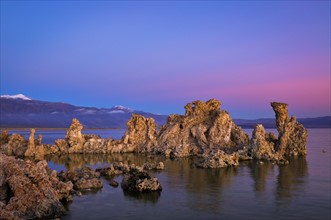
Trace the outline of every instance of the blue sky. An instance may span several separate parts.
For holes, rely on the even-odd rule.
[[[291,113],[301,117],[309,117],[330,115],[330,1],[135,1],[1,1],[1,94],[13,94],[22,93],[34,99],[53,101],[61,101],[84,106],[109,107],[119,104],[136,109],[157,113],[183,113],[185,104],[194,100],[207,100],[215,97],[223,102],[221,108],[228,110],[234,118],[248,118],[271,117],[273,113],[269,103],[273,101],[288,102]]]

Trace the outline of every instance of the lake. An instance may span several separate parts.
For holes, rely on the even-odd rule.
[[[121,187],[115,188],[111,187],[108,180],[102,178],[104,185],[102,190],[83,193],[81,197],[75,196],[73,202],[67,204],[67,214],[61,219],[182,219],[331,219],[330,176],[331,129],[308,129],[309,136],[307,146],[307,156],[291,160],[288,166],[279,166],[268,162],[260,163],[256,161],[243,162],[237,167],[233,167],[217,169],[199,169],[194,166],[194,159],[166,159],[162,157],[154,157],[155,160],[164,162],[165,170],[158,172],[148,172],[153,176],[157,177],[161,184],[163,189],[161,193],[138,194],[134,196],[123,193]],[[133,163],[140,165],[150,160],[150,157],[132,154],[113,154],[111,155],[73,155],[50,158],[49,163],[50,167],[59,171],[63,169],[73,169],[85,166],[90,166],[94,168],[103,167],[112,162],[119,161]],[[43,143],[51,143],[58,138],[64,138],[66,130],[53,130],[41,131],[37,130],[36,134],[43,134]],[[99,134],[104,138],[111,136],[116,139],[120,139],[126,130],[84,130],[83,133]],[[9,131],[24,134],[27,138],[30,131]],[[120,183],[122,177],[118,176],[114,179]],[[251,135],[252,129],[245,129]],[[277,134],[276,130],[270,129],[274,132]]]

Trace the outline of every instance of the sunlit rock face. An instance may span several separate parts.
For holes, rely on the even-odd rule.
[[[272,102],[271,105],[275,113],[278,136],[269,132],[265,132],[263,125],[256,125],[251,137],[235,124],[227,111],[220,109],[221,103],[214,98],[206,102],[196,101],[185,105],[185,115],[172,114],[168,117],[167,122],[158,130],[153,118],[148,118],[134,113],[127,123],[127,130],[121,140],[113,140],[111,137],[104,139],[97,135],[86,135],[82,134],[83,125],[77,119],[73,119],[64,139],[58,139],[52,145],[42,144],[42,137],[35,138],[35,130],[31,129],[29,140],[24,140],[23,136],[18,134],[8,135],[7,131],[3,131],[0,136],[0,152],[9,155],[33,157],[41,161],[44,155],[57,154],[85,153],[90,154],[100,153],[104,154],[111,153],[129,153],[133,152],[165,155],[167,157],[182,157],[199,156],[199,167],[213,168],[238,165],[240,160],[249,160],[253,159],[270,160],[279,163],[286,162],[291,156],[306,155],[307,130],[297,122],[294,116],[288,117],[288,105],[284,103]]]
[[[264,129],[263,125],[259,124],[254,128],[252,135],[251,142],[252,143],[250,143],[252,155],[253,155],[255,159],[273,160],[275,157],[275,151],[274,147],[275,143],[271,140],[266,137],[271,135],[266,135],[265,129]]]
[[[306,146],[308,135],[307,131],[302,124],[298,123],[295,116],[289,117],[288,114],[288,105],[283,103],[272,102],[271,105],[275,112],[276,117],[277,129],[279,133],[278,140],[275,146],[276,151],[282,156],[286,158],[293,156],[302,155],[306,155]]]
[[[16,134],[8,135],[7,131],[3,131],[1,135],[1,139],[0,152],[10,156],[12,155],[15,156],[23,157],[28,147],[28,141],[24,139],[24,136],[19,134]]]
[[[127,130],[122,140],[126,148],[131,149],[133,148],[135,152],[151,152],[154,148],[155,147],[157,142],[156,139],[157,132],[156,131],[157,126],[153,118],[145,118],[144,116],[136,114],[132,114],[131,118],[127,123]]]
[[[57,177],[56,171],[53,171],[48,168],[46,161],[41,161],[36,164],[30,161],[26,161],[12,157],[10,157],[0,153],[0,219],[40,219],[57,217],[63,214],[65,210],[60,200],[72,200],[71,192],[73,186],[71,182],[61,182]]]
[[[76,119],[74,118],[72,121],[72,123],[68,130],[67,129],[66,137],[65,137],[68,143],[69,148],[68,149],[68,153],[79,153],[83,151],[83,149],[82,151],[85,141],[85,139],[82,134],[81,131],[83,129],[83,125]]]
[[[183,157],[201,154],[210,151],[220,149],[232,149],[244,146],[249,144],[249,136],[239,127],[235,125],[228,112],[220,109],[220,102],[214,98],[206,102],[197,101],[187,104],[185,107],[186,112],[184,116],[178,115],[170,115],[166,124],[161,127],[158,137],[158,146],[157,151],[166,155],[166,156]]]
[[[297,122],[295,117],[293,116],[290,118],[288,115],[288,105],[284,103],[271,102],[271,106],[275,112],[277,129],[278,131],[278,139],[274,134],[270,133],[265,133],[263,125],[257,125],[254,130],[252,135],[251,144],[251,151],[254,158],[259,159],[271,160],[279,163],[285,161],[291,157],[301,155],[306,155],[306,145],[308,136],[308,132],[303,126],[303,125]]]

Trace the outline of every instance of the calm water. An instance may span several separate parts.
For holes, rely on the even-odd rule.
[[[161,183],[163,190],[160,194],[156,193],[134,196],[124,194],[121,187],[115,188],[109,186],[108,181],[104,179],[104,187],[101,191],[84,193],[82,197],[74,197],[74,201],[67,206],[68,212],[62,219],[193,219],[331,219],[330,176],[331,129],[309,129],[309,137],[307,147],[307,156],[292,160],[288,166],[279,166],[268,163],[260,164],[256,162],[241,163],[238,167],[215,169],[199,169],[194,167],[194,159],[181,159],[171,160],[156,156],[155,160],[164,161],[166,169],[161,172],[150,172],[151,176],[156,176]],[[52,158],[48,164],[54,169],[73,169],[84,166],[91,166],[95,168],[105,166],[110,162],[119,161],[134,163],[139,165],[149,160],[149,158],[132,154],[112,155],[74,155]],[[119,140],[125,130],[95,130],[83,132],[99,134],[103,137],[112,136]],[[42,133],[45,141],[64,137],[66,131],[37,131],[36,133]],[[122,177],[120,176],[115,179],[120,182]],[[253,130],[247,130],[249,134]]]

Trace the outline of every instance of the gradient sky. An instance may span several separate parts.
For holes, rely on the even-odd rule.
[[[194,100],[207,100],[215,97],[222,102],[221,108],[229,111],[233,118],[257,118],[274,116],[269,102],[276,101],[289,103],[289,112],[299,117],[310,117],[330,115],[330,1],[163,1],[159,2],[143,1],[1,1],[1,94],[13,94],[22,93],[34,99],[53,101],[61,101],[83,106],[110,107],[119,104],[139,110],[163,114],[184,113],[183,105]]]

